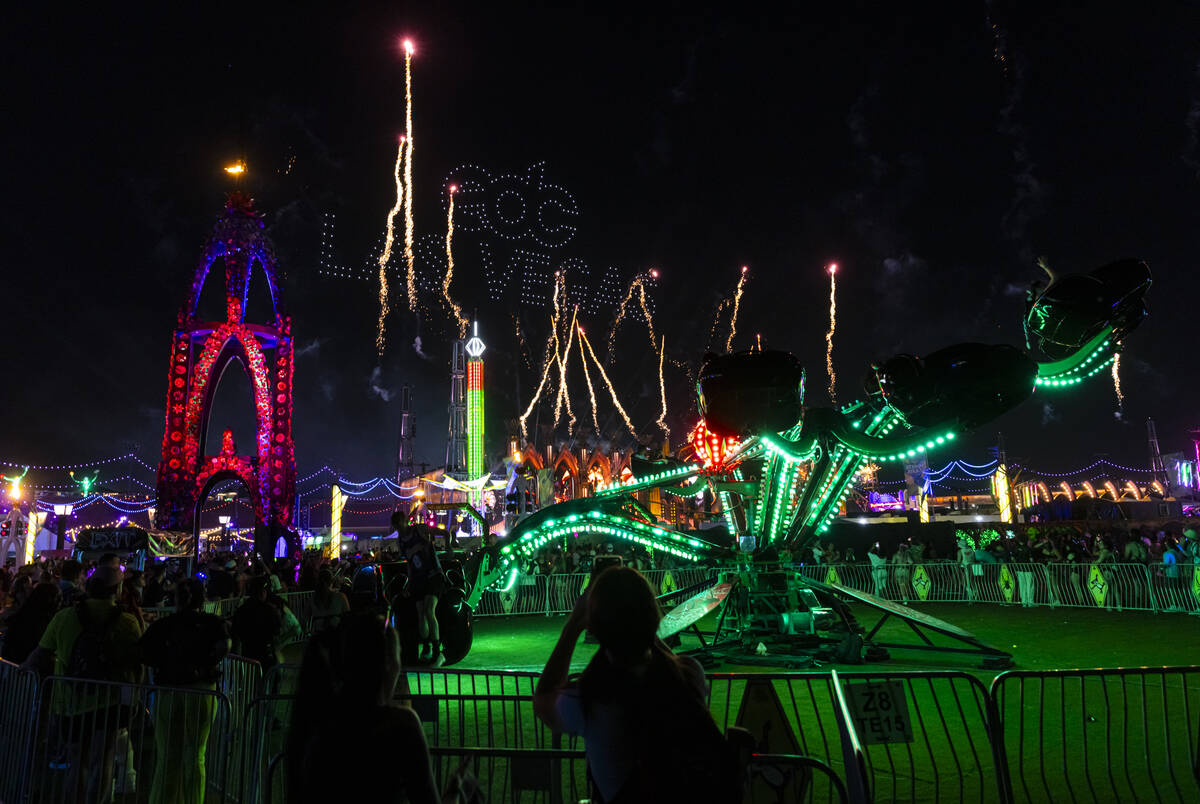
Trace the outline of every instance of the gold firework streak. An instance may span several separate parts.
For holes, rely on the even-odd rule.
[[[386,319],[390,311],[388,282],[386,272],[387,265],[390,260],[394,238],[394,220],[401,210],[405,197],[404,186],[401,181],[401,168],[405,147],[403,136],[399,144],[394,170],[394,177],[397,196],[395,204],[387,216],[384,248],[378,260],[379,270],[379,297],[380,307],[376,343],[378,356],[382,357],[386,343]]]
[[[640,307],[643,313],[652,349],[658,346],[652,318],[648,306],[646,295],[644,282],[638,286]]]
[[[407,270],[407,292],[410,311],[416,312],[418,308],[415,281],[413,244],[414,234],[412,169],[413,147],[412,98],[411,61],[414,49],[411,40],[405,40],[406,111],[405,115],[407,148],[404,161],[405,205],[405,254]]]
[[[584,351],[583,336],[583,329],[580,327],[579,349],[583,368],[589,393],[594,428],[597,434],[599,434],[598,415],[597,403],[586,355]]]
[[[607,375],[602,365],[596,356],[591,344],[585,333],[580,332],[580,336],[607,387],[609,391],[615,407],[618,410],[630,432],[636,437],[637,433],[626,411],[621,405],[619,401],[614,387]]]
[[[730,306],[731,302],[729,298],[722,298],[715,311],[714,317],[710,328],[710,332],[706,344],[706,351],[712,341],[724,310]]]
[[[569,418],[569,431],[573,433],[577,420],[573,412],[568,390],[566,369],[576,329],[578,306],[574,309],[567,335],[566,346],[559,353],[557,333],[555,346],[559,369],[559,383],[557,393],[554,424],[557,426],[561,416],[561,410],[564,404]]]
[[[728,337],[725,352],[731,351],[732,345],[736,332],[737,323],[740,309],[740,303],[748,273],[748,266],[742,266],[741,273],[736,288],[732,304],[733,308],[730,325],[730,333]]]
[[[665,393],[664,365],[665,347],[665,335],[663,335],[659,353],[659,365],[658,369],[660,386],[661,405],[661,412],[657,422],[666,437],[670,437],[670,432],[669,428],[666,423],[667,407],[667,403]]]
[[[623,299],[619,305],[618,312],[609,334],[607,358],[610,365],[614,357],[615,338],[618,330],[626,314],[628,304],[631,300],[636,290],[642,281],[642,277],[639,275],[632,280]]]
[[[832,359],[833,347],[833,338],[836,328],[836,281],[837,263],[828,265],[828,271],[830,278],[829,328],[826,334],[826,364],[829,381],[828,391],[831,402],[836,405],[836,375]]]
[[[1120,352],[1115,354],[1112,364],[1111,374],[1115,393],[1117,398],[1119,410],[1123,410],[1124,399],[1121,384],[1120,373]]]
[[[514,322],[515,332],[519,345],[523,361],[528,369],[532,369],[529,357],[529,352],[527,343],[520,325],[519,319],[516,313],[512,313],[512,317]]]
[[[550,369],[557,356],[557,330],[559,326],[560,311],[559,300],[560,280],[556,277],[553,299],[553,312],[551,320],[551,333],[547,340],[541,378],[528,407],[519,420],[523,439],[527,437],[527,421],[539,400],[548,380]]]
[[[454,267],[452,247],[453,229],[454,197],[457,188],[454,184],[449,189],[449,200],[447,216],[446,244],[447,267],[442,287],[445,300],[459,328],[459,339],[465,338],[469,323],[463,315],[461,307],[453,300],[450,294],[450,290]]]

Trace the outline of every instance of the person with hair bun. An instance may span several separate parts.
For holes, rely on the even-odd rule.
[[[534,713],[553,730],[584,738],[590,771],[602,803],[652,801],[729,802],[741,800],[736,753],[726,743],[707,708],[704,671],[694,658],[677,656],[656,636],[661,616],[653,589],[639,571],[621,565],[602,570],[576,605],[538,681],[533,697]],[[600,645],[576,684],[568,683],[570,660],[579,637],[587,629]]]

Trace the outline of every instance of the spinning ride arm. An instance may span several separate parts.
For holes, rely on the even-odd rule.
[[[803,410],[804,424],[772,435],[773,427],[746,441],[728,465],[736,479],[742,479],[736,464],[761,459],[755,492],[737,499],[750,512],[744,523],[726,517],[738,536],[754,535],[760,548],[779,541],[794,549],[810,545],[826,530],[848,493],[851,482],[865,461],[899,461],[914,458],[952,442],[957,435],[992,420],[1029,398],[1038,386],[1051,389],[1075,385],[1101,372],[1114,361],[1123,339],[1145,316],[1143,298],[1151,283],[1148,268],[1139,261],[1125,259],[1084,276],[1067,276],[1031,293],[1025,324],[1027,340],[1037,344],[1039,359],[1011,346],[964,343],[948,347],[923,358],[900,354],[875,367],[867,385],[868,397],[838,411],[821,408]],[[746,365],[766,357],[760,352],[714,357],[701,371],[701,410],[707,401],[729,432],[753,430],[753,422],[768,417],[759,406],[740,418],[734,409],[747,401],[744,387],[756,385]],[[779,371],[768,382],[758,381],[757,396],[773,401],[782,398]],[[733,492],[718,493],[728,510]],[[794,401],[787,398],[774,409],[791,409]],[[803,396],[803,374],[799,375],[799,397]],[[744,365],[729,367],[737,359]]]
[[[685,481],[698,474],[698,467],[691,467],[691,471],[626,484],[599,492],[597,496],[559,503],[548,507],[524,519],[495,544],[475,554],[468,564],[467,573],[471,586],[466,603],[474,609],[485,591],[490,588],[505,590],[514,583],[524,563],[533,559],[542,547],[578,534],[596,534],[635,543],[688,561],[701,562],[711,559],[724,549],[713,543],[657,525],[648,511],[628,495],[629,491]]]

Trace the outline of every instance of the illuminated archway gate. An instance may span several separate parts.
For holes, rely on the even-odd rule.
[[[250,491],[254,510],[256,539],[273,545],[281,529],[290,530],[295,486],[295,457],[292,436],[292,394],[294,359],[290,318],[283,314],[274,252],[251,198],[234,192],[207,242],[186,303],[180,311],[172,342],[162,455],[158,468],[156,526],[165,529],[198,531],[198,505],[218,476],[238,476]],[[209,416],[214,394],[223,372],[234,360],[242,364],[252,381],[256,426],[254,449],[247,455],[237,455],[229,438],[218,455],[205,456]],[[225,268],[225,321],[200,321],[197,314],[200,296],[211,267],[220,258]],[[272,304],[270,324],[253,324],[244,319],[252,272],[257,264],[265,276]]]

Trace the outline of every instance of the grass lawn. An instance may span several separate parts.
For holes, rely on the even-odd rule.
[[[1014,669],[1024,670],[1200,664],[1200,617],[1131,611],[1119,612],[1090,609],[1008,607],[983,604],[922,604],[913,608],[961,627],[985,643],[1014,654]],[[566,617],[529,616],[475,619],[474,645],[469,655],[454,667],[465,669],[540,670],[557,638]],[[976,657],[897,650],[886,663],[836,669],[887,671],[949,669],[971,671],[987,684],[997,673],[978,669]],[[878,637],[885,641],[916,641],[909,628],[893,619],[886,624]],[[581,642],[574,653],[573,670],[581,670],[595,651],[594,646]],[[771,672],[771,667],[739,667],[731,665],[715,668],[721,672]],[[854,606],[855,613],[866,628],[877,620],[865,606]],[[696,647],[695,639],[685,638],[684,648]]]

